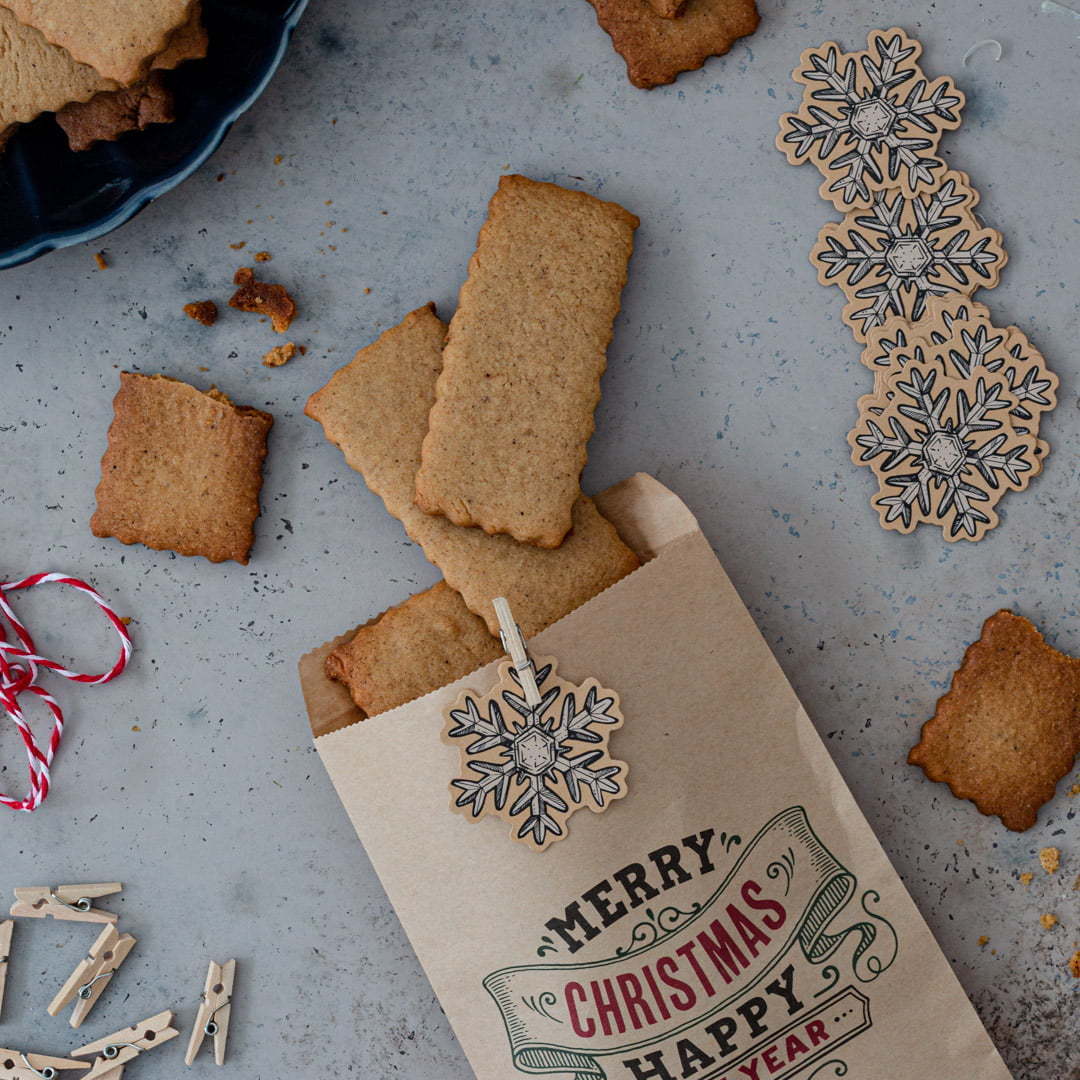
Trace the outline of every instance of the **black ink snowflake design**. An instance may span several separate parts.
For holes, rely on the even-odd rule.
[[[1033,447],[1030,437],[1017,435],[1007,415],[1016,404],[1002,379],[981,376],[972,383],[943,376],[936,366],[910,362],[892,384],[893,398],[879,417],[866,414],[866,398],[860,405],[863,416],[849,438],[856,464],[870,464],[879,480],[879,491],[872,501],[879,511],[883,526],[909,533],[921,520],[942,526],[948,539],[978,539],[997,522],[990,512],[1006,489],[1022,490],[1035,467],[1026,457]]]
[[[935,173],[946,168],[936,152],[943,131],[958,127],[965,97],[947,76],[930,83],[917,63],[922,46],[898,29],[872,32],[865,52],[848,54],[832,41],[806,52],[793,78],[804,85],[804,101],[799,111],[782,116],[777,144],[792,165],[813,159],[825,179],[819,193],[839,210],[868,206],[877,190],[900,187],[908,197],[935,185]]]
[[[450,739],[471,739],[464,753],[479,756],[467,765],[479,778],[455,778],[450,786],[460,792],[454,801],[476,819],[489,809],[503,812],[512,792],[516,797],[504,815],[514,823],[523,818],[515,833],[519,839],[528,838],[539,848],[565,834],[565,820],[590,797],[597,810],[625,793],[626,764],[610,759],[606,746],[609,730],[622,724],[615,697],[595,686],[575,688],[557,679],[545,691],[544,686],[553,672],[550,662],[536,671],[536,681],[543,697],[535,709],[521,695],[505,689],[486,698],[469,694],[448,714],[455,726],[446,731]],[[504,704],[518,715],[510,723],[504,716]],[[591,744],[595,747],[575,754],[576,744]],[[504,670],[520,685],[516,672],[507,664]]]
[[[999,233],[980,227],[971,212],[979,197],[961,173],[949,172],[935,192],[907,198],[900,191],[878,192],[868,212],[850,212],[841,223],[829,223],[823,228],[811,256],[822,284],[838,283],[850,300],[843,315],[858,340],[865,341],[867,334],[895,314],[914,324],[923,316],[928,298],[956,293],[968,297],[980,284],[993,288],[1007,259]]]

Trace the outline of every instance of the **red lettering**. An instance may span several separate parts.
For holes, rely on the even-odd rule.
[[[692,940],[674,951],[681,956],[690,964],[702,985],[707,996],[714,996],[715,990],[693,953],[696,944]],[[705,935],[699,935],[699,940]]]
[[[734,905],[729,904],[726,909],[729,918],[737,930],[752,956],[756,957],[759,951],[758,944],[767,945],[771,939],[762,931]]]
[[[806,1024],[806,1033],[814,1047],[828,1040],[829,1036],[826,1031],[824,1021],[820,1020],[813,1020]]]
[[[643,996],[641,984],[637,976],[631,973],[623,973],[616,976],[616,981],[626,1009],[630,1023],[634,1030],[640,1030],[643,1026],[655,1024],[655,1016]],[[639,1018],[639,1012],[643,1018]]]
[[[784,1063],[777,1059],[776,1054],[777,1047],[773,1045],[764,1050],[761,1056],[770,1074],[775,1073],[784,1067]]]
[[[746,1064],[738,1066],[738,1071],[750,1080],[758,1080],[759,1075],[758,1072],[757,1058],[752,1058]]]
[[[762,920],[766,927],[774,931],[783,926],[786,920],[786,910],[779,902],[768,898],[756,899],[762,890],[760,885],[755,881],[749,880],[742,885],[741,892],[742,899],[747,906],[755,910],[773,912],[772,916],[763,916]]]
[[[785,1043],[785,1052],[790,1062],[793,1061],[797,1055],[808,1053],[808,1048],[794,1033],[787,1036]]]
[[[703,931],[697,935],[697,939],[727,985],[740,971],[748,966],[749,961],[740,950],[729,933],[717,919],[710,923],[709,932]],[[729,905],[729,915],[732,910]]]
[[[605,1035],[611,1035],[614,1030],[610,1021],[614,1020],[615,1028],[621,1034],[625,1032],[625,1023],[618,1002],[614,988],[610,979],[605,979],[601,982],[596,981],[592,983],[593,998],[601,1028]]]
[[[648,985],[661,1016],[665,1020],[670,1019],[671,1013],[666,1002],[660,992],[650,967],[646,964],[643,968],[642,973]]]
[[[575,999],[584,1004],[587,999],[584,987],[576,982],[571,982],[565,985],[564,994],[572,1028],[577,1036],[584,1038],[591,1038],[595,1035],[596,1027],[595,1022],[590,1018],[587,1022],[587,1026],[581,1023]]]
[[[673,957],[665,956],[656,961],[657,973],[664,984],[675,992],[670,999],[672,1004],[678,1011],[688,1011],[695,1006],[697,998],[691,986],[683,981],[673,977],[673,973],[679,968],[677,962]]]

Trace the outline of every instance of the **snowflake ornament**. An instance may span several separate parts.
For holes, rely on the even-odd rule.
[[[929,358],[936,360],[945,373],[964,379],[981,370],[1004,373],[1017,404],[1010,414],[1016,433],[1037,435],[1042,414],[1056,407],[1059,379],[1047,366],[1043,357],[1018,327],[1000,328],[994,325],[988,307],[963,297],[929,300],[923,320],[913,326],[895,316],[869,334],[861,356],[862,363],[875,373],[874,397],[887,396],[887,384],[912,359],[922,363]],[[1036,455],[1040,464],[1049,448],[1045,442],[1038,440]]]
[[[895,315],[912,324],[923,318],[929,298],[957,294],[968,298],[979,286],[995,287],[1007,258],[1000,233],[980,226],[972,211],[980,198],[963,172],[947,172],[934,192],[907,197],[899,190],[877,192],[870,209],[849,212],[842,221],[825,224],[810,255],[822,284],[838,284],[849,301],[842,314],[858,341],[865,342],[869,333]]]
[[[590,679],[578,687],[555,676],[555,661],[548,659],[534,672],[541,699],[537,707],[530,706],[522,692],[520,679],[511,662],[501,663],[496,687],[485,696],[466,691],[448,713],[443,741],[459,748],[462,776],[450,782],[452,808],[474,821],[491,814],[512,823],[511,836],[540,851],[567,834],[566,820],[585,805],[596,813],[626,794],[627,765],[610,757],[608,745],[609,734],[624,723],[616,694]]]
[[[804,52],[792,78],[804,87],[801,109],[781,117],[776,144],[793,166],[812,160],[824,177],[819,194],[841,211],[871,206],[875,193],[898,187],[907,198],[933,188],[946,165],[936,153],[943,131],[958,128],[965,97],[948,76],[930,82],[917,63],[923,46],[899,29],[870,32],[866,51],[847,54],[833,41]]]
[[[891,378],[881,395],[869,395],[859,401],[859,421],[848,437],[854,463],[871,467],[878,481],[878,492],[871,498],[883,528],[909,533],[922,522],[940,526],[947,540],[978,540],[997,524],[996,505],[1006,490],[1022,490],[1039,470],[1035,459],[1036,441],[1031,434],[1018,434],[1009,415],[1018,405],[1003,374],[983,371],[963,380],[947,373],[940,359],[909,359],[901,371]]]

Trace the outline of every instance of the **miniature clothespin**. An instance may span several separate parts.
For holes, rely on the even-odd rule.
[[[230,1017],[236,962],[234,958],[222,966],[211,960],[201,1001],[185,1057],[185,1064],[190,1067],[207,1037],[213,1037],[215,1063],[220,1066],[224,1064]]]
[[[96,1055],[92,1069],[82,1080],[121,1080],[125,1065],[142,1053],[162,1044],[179,1035],[179,1031],[172,1027],[173,1013],[169,1010],[73,1051],[73,1056],[82,1057]]]
[[[72,1028],[78,1028],[92,1009],[115,973],[136,943],[136,939],[128,934],[120,935],[115,926],[109,925],[100,934],[90,949],[88,957],[79,964],[46,1009],[50,1016],[55,1016],[73,1000],[77,999],[70,1021]]]
[[[581,807],[600,812],[627,793],[628,765],[610,756],[609,735],[623,723],[618,695],[591,678],[578,685],[557,677],[555,659],[545,658],[535,665],[504,597],[492,601],[500,626],[500,637],[509,658],[499,665],[495,685],[482,694],[466,689],[446,712],[442,740],[459,751],[459,773],[450,783],[451,809],[473,822],[491,814],[512,824],[511,837],[539,851],[567,835],[567,820]]]
[[[0,923],[0,1015],[2,1015],[4,996],[14,923],[11,919]]]
[[[73,1070],[84,1070],[89,1068],[89,1063],[39,1054],[30,1054],[23,1052],[5,1049],[0,1049],[0,1080],[54,1080],[60,1071]]]
[[[60,920],[99,923],[115,923],[119,917],[114,913],[94,908],[91,900],[121,892],[121,883],[107,883],[84,885],[64,885],[54,889],[47,887],[28,887],[15,889],[16,902],[9,912],[14,917],[41,918],[49,916]]]

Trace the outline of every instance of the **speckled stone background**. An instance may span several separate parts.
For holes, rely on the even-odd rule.
[[[902,761],[982,620],[1002,605],[1031,616],[1058,646],[1079,655],[1080,423],[1076,94],[1080,23],[1022,0],[957,3],[764,0],[762,29],[723,58],[650,94],[632,88],[586,2],[419,0],[409,4],[313,0],[279,75],[202,172],[109,238],[0,274],[0,576],[53,567],[88,576],[134,620],[135,665],[107,688],[61,688],[71,721],[51,800],[40,814],[1,818],[0,886],[120,878],[127,884],[118,908],[140,944],[84,1029],[87,1039],[172,1005],[189,1025],[209,956],[240,958],[230,1075],[251,1078],[332,1075],[450,1080],[471,1074],[312,748],[294,670],[299,653],[435,581],[436,573],[302,412],[306,396],[375,335],[430,298],[449,316],[494,183],[506,168],[580,187],[622,202],[642,218],[584,484],[592,491],[644,469],[675,489],[694,510],[1018,1079],[1080,1078],[1080,986],[1064,965],[1080,941],[1080,805],[1063,784],[1030,833],[1012,835]],[[980,214],[1005,234],[1011,260],[998,290],[981,294],[1001,323],[1022,326],[1062,376],[1061,405],[1042,427],[1054,453],[1027,494],[1006,496],[1001,526],[978,546],[883,532],[869,506],[871,475],[850,465],[844,439],[870,379],[840,318],[841,293],[819,287],[805,256],[831,209],[817,197],[817,173],[788,167],[772,145],[778,115],[797,101],[788,76],[802,49],[831,37],[859,49],[868,29],[900,24],[924,40],[928,73],[953,73],[970,99],[963,128],[942,141],[948,163],[969,172],[983,196]],[[252,563],[219,566],[92,538],[87,525],[120,368],[172,374],[270,411],[276,416]],[[19,924],[0,1044],[63,1051],[85,1041],[42,1010],[90,940],[86,929],[49,921]],[[294,289],[303,311],[290,336],[310,351],[277,371],[258,362],[276,337],[254,317],[230,311],[209,331],[180,314],[185,300],[228,297],[231,272],[260,248],[274,253],[267,272]],[[48,650],[97,668],[113,648],[99,620],[70,598],[41,594],[16,601]],[[208,1060],[185,1074],[179,1048],[164,1048],[139,1076],[216,1076]],[[1,785],[22,791],[21,752],[11,731],[0,733]],[[1047,843],[1062,847],[1064,870],[1053,879],[1040,872],[1035,855]],[[449,949],[454,919],[470,917],[475,897],[447,897]],[[1004,60],[983,49],[962,66],[967,48],[984,37],[1002,41]],[[1062,919],[1051,933],[1038,926],[1044,910]],[[111,268],[96,271],[93,250],[105,249]]]

